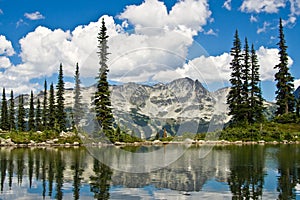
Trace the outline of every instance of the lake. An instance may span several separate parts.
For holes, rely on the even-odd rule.
[[[300,145],[284,144],[280,145],[239,145],[215,146],[203,155],[204,146],[192,146],[184,151],[175,162],[171,162],[163,168],[160,167],[161,162],[154,165],[153,162],[157,162],[154,158],[146,159],[138,164],[131,154],[126,154],[126,152],[142,155],[146,152],[153,152],[157,151],[161,154],[159,159],[168,159],[163,156],[182,148],[180,145],[173,145],[150,147],[127,147],[120,151],[107,147],[79,147],[61,148],[57,147],[23,148],[0,147],[0,170],[1,178],[0,199],[106,199],[300,199]],[[157,166],[157,168],[143,168],[150,172],[132,173],[131,169],[138,170],[144,166]],[[101,158],[96,156],[101,154],[110,162],[105,161],[110,167],[103,164]]]

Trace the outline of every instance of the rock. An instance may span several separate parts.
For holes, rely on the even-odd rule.
[[[75,142],[74,141],[73,145],[77,146],[81,144],[79,142]]]
[[[159,140],[155,140],[154,139],[153,144],[158,144],[162,142]]]
[[[52,142],[56,143],[60,140],[56,138],[52,140],[54,141]]]

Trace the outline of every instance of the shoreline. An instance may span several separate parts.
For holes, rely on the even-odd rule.
[[[63,144],[56,143],[52,141],[49,141],[37,143],[33,141],[29,143],[25,144],[21,143],[15,143],[9,139],[5,139],[7,140],[1,140],[0,147],[36,147],[85,147],[83,146],[90,147],[96,147],[115,146],[119,147],[128,146],[157,146],[173,144],[176,145],[194,145],[199,146],[204,145],[202,146],[209,145],[265,145],[292,144],[300,144],[300,141],[288,141],[286,140],[278,142],[279,141],[273,141],[269,142],[263,140],[257,141],[236,141],[232,142],[224,140],[213,141],[205,140],[191,140],[189,139],[185,141],[158,141],[160,140],[151,141],[137,142],[131,143],[117,142],[113,144],[99,143],[92,142],[92,143],[83,144],[78,142],[70,143],[61,143]]]

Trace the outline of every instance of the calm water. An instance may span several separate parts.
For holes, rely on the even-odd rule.
[[[103,199],[300,199],[300,145],[248,145],[244,146],[215,146],[211,152],[204,158],[199,158],[199,152],[203,147],[191,147],[178,160],[167,167],[150,173],[142,173],[136,174],[113,170],[92,157],[89,152],[84,148],[0,148],[0,170],[1,178],[0,199]],[[128,150],[145,152],[150,149],[143,147]],[[112,162],[117,162],[112,157]],[[147,165],[147,161],[141,164]],[[123,155],[118,155],[121,159]]]

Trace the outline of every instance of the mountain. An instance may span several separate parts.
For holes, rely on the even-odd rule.
[[[114,85],[110,86],[111,92],[111,100],[113,109],[113,113],[116,121],[123,129],[127,129],[129,133],[144,138],[149,138],[154,137],[158,134],[163,135],[165,129],[169,135],[181,135],[187,132],[193,132],[191,133],[212,131],[223,128],[223,124],[229,121],[230,117],[227,115],[228,107],[226,104],[226,97],[230,88],[223,88],[213,92],[208,91],[198,80],[193,80],[189,78],[181,78],[168,83],[161,83],[153,85],[149,85],[134,83],[129,83]],[[82,122],[86,124],[93,118],[91,100],[96,90],[96,85],[82,88],[82,101],[84,108],[83,118]],[[69,113],[74,103],[73,95],[74,97],[73,89],[65,89],[65,107]],[[268,109],[274,107],[273,103],[265,103],[268,115],[272,115],[272,110]],[[38,97],[42,105],[43,99],[43,93],[41,92],[34,96],[35,102]],[[29,108],[29,95],[24,95],[25,104],[25,108]],[[15,100],[16,107],[18,103],[18,97]]]
[[[229,89],[220,90],[213,93],[209,92],[198,80],[195,81],[189,78],[181,78],[165,84],[156,84],[152,86],[134,83],[126,83],[122,85],[117,85],[111,86],[111,100],[114,114],[116,121],[122,128],[126,128],[134,135],[144,138],[154,137],[157,133],[162,135],[165,129],[169,135],[181,135],[186,132],[206,132],[211,124],[210,123],[213,115],[215,119],[214,124],[222,124],[229,119],[226,113],[227,106],[225,98]],[[91,104],[90,104],[92,96],[96,90],[95,85],[82,89],[83,102],[86,108],[86,112],[90,112]],[[66,107],[71,107],[73,104],[73,90],[66,90],[65,96],[66,100]]]

